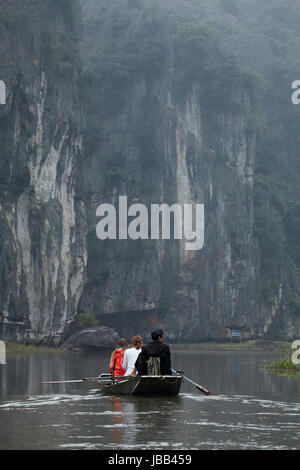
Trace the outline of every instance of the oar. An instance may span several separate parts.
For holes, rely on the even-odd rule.
[[[216,395],[215,393],[200,385],[194,382],[190,379],[188,378],[182,373],[183,378],[194,385],[197,389],[203,393],[208,396],[211,396]],[[173,369],[171,369],[172,371],[178,375],[180,375]]]
[[[56,384],[75,383],[95,382],[97,382],[105,381],[116,379],[129,379],[133,377],[127,376],[116,376],[112,379],[111,379],[111,376],[106,377],[92,377],[80,379],[73,380],[53,381],[45,381],[41,383],[46,384]]]
[[[43,384],[57,384],[74,383],[81,383],[85,381],[82,379],[78,380],[73,380],[57,381],[47,381],[41,383]]]

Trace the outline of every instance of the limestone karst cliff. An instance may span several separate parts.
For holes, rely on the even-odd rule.
[[[124,335],[131,335],[137,328],[143,333],[155,325],[164,326],[169,338],[175,340],[195,340],[227,337],[231,328],[241,327],[246,337],[293,337],[299,329],[299,317],[291,307],[293,302],[297,305],[299,280],[277,239],[280,235],[282,213],[273,215],[272,196],[268,189],[261,198],[257,196],[269,174],[258,175],[262,160],[267,157],[260,141],[271,139],[268,133],[280,105],[276,101],[267,108],[268,89],[260,90],[260,79],[255,76],[262,68],[263,57],[273,54],[272,44],[261,44],[262,54],[253,55],[256,28],[260,28],[259,13],[253,13],[255,0],[242,3],[232,12],[226,0],[217,5],[204,0],[195,1],[133,2],[121,0],[112,4],[90,0],[84,3],[85,36],[83,46],[84,61],[91,78],[91,98],[87,105],[86,158],[82,161],[79,194],[87,202],[88,222],[88,247],[87,284],[80,302],[80,310],[91,312]],[[205,203],[205,246],[201,251],[187,252],[180,241],[118,240],[98,241],[95,231],[97,206],[104,202],[117,203],[119,195],[128,195],[129,205],[136,202],[148,205],[152,203]],[[282,24],[274,23],[279,31]],[[283,120],[276,125],[281,129]],[[275,17],[277,5],[274,0]]]
[[[22,341],[60,344],[70,333],[70,325],[78,313],[93,314],[103,326],[113,327],[121,335],[146,334],[157,325],[163,327],[170,341],[191,341],[227,338],[231,328],[242,328],[245,337],[296,338],[300,333],[299,231],[297,110],[291,104],[289,88],[298,66],[296,1],[289,0],[284,14],[279,0],[273,0],[264,5],[256,0],[161,0],[91,0],[37,1],[3,0],[0,6],[0,35],[1,77],[7,85],[7,104],[0,106],[0,336]],[[96,235],[97,207],[104,202],[117,206],[119,196],[127,196],[129,204],[205,204],[205,244],[200,251],[186,251],[184,240],[99,240]]]
[[[86,262],[86,243],[83,205],[75,199],[76,164],[82,153],[82,118],[79,97],[80,63],[78,53],[78,46],[81,35],[81,19],[78,1],[6,1],[1,2],[0,19],[0,34],[1,78],[6,84],[6,105],[0,107],[0,142],[1,156],[0,209],[1,225],[0,254],[0,326],[3,335],[23,341],[60,343],[62,334],[69,320],[74,316],[83,286],[84,269]]]

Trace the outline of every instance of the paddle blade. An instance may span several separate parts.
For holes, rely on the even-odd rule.
[[[195,384],[196,388],[201,392],[208,396],[214,396],[217,394],[213,392],[201,386],[202,385]]]

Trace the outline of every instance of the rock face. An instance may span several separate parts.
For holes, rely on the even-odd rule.
[[[235,100],[241,104],[239,110],[208,109],[202,102],[199,84],[192,85],[180,93],[175,88],[181,72],[176,68],[172,51],[168,51],[162,73],[140,77],[126,92],[126,104],[113,115],[101,115],[98,135],[90,142],[82,166],[79,193],[85,200],[91,228],[88,238],[88,278],[79,307],[100,317],[100,322],[118,329],[121,335],[148,334],[151,329],[162,326],[171,340],[196,340],[226,337],[232,324],[242,327],[246,335],[261,335],[264,323],[257,321],[257,307],[260,295],[256,286],[258,255],[253,235],[253,178],[255,158],[255,134],[251,132],[251,97],[239,87],[235,92]],[[100,241],[96,236],[96,207],[102,203],[110,203],[117,207],[119,194],[128,196],[128,204],[143,203],[148,207],[152,204],[205,204],[205,245],[201,251],[186,251],[184,240],[112,240]],[[91,124],[95,114],[87,117],[87,133]],[[96,29],[86,31],[91,43]]]
[[[62,348],[70,350],[78,348],[83,349],[109,349],[113,350],[116,346],[120,338],[117,332],[110,328],[106,327],[99,327],[95,328],[91,328],[83,330],[73,335],[67,339],[67,341],[62,344]]]
[[[182,36],[176,47],[171,43],[174,31],[169,31],[172,22],[187,23],[193,41],[207,33],[190,26],[204,13],[210,21],[213,2],[191,2],[180,0],[163,0],[158,18],[166,20],[161,31],[151,26],[156,8],[148,8],[148,0],[102,0],[87,0],[81,3],[88,18],[82,56],[88,68],[99,59],[101,77],[108,73],[107,83],[93,82],[85,101],[86,130],[83,147],[83,114],[80,89],[84,82],[78,48],[81,40],[81,13],[78,0],[21,0],[2,0],[0,10],[0,33],[1,79],[7,83],[6,105],[0,105],[0,336],[26,342],[60,345],[63,341],[69,326],[78,312],[93,313],[101,322],[129,339],[135,334],[142,334],[146,339],[151,330],[162,326],[169,340],[190,341],[227,338],[231,328],[241,328],[245,337],[293,338],[300,334],[300,289],[298,276],[284,259],[275,282],[269,281],[276,292],[269,302],[264,298],[260,251],[254,231],[254,178],[258,144],[254,126],[253,99],[249,89],[240,85],[225,90],[234,106],[221,107],[215,96],[217,89],[214,73],[207,79],[198,77],[179,89],[185,69],[175,53],[186,35]],[[141,203],[150,208],[150,204],[205,204],[205,247],[199,251],[187,251],[183,240],[99,240],[96,236],[96,208],[103,203],[110,203],[117,207],[119,196],[128,196],[128,204]],[[71,340],[77,344],[100,343],[112,333],[86,331]],[[129,25],[127,58],[114,47],[113,40]],[[139,23],[143,18],[150,33],[145,37]],[[226,36],[227,27],[220,18],[220,31]],[[104,42],[112,29],[112,47]],[[273,119],[271,104],[268,112],[270,123]],[[150,65],[146,62],[149,55],[155,59]],[[133,30],[138,37],[129,37]],[[163,43],[164,59],[160,58]],[[144,50],[136,49],[141,42]]]
[[[237,107],[222,108],[214,97],[217,89],[207,86],[207,96],[201,90],[207,83],[199,78],[177,92],[183,70],[170,43],[170,34],[156,30],[167,50],[164,62],[157,71],[150,67],[141,72],[141,65],[126,86],[120,81],[123,90],[122,101],[113,102],[118,91],[117,85],[111,92],[110,84],[96,83],[92,91],[94,97],[87,109],[86,158],[81,163],[81,176],[78,186],[78,194],[85,202],[89,220],[87,281],[80,303],[80,310],[95,314],[104,324],[117,328],[120,334],[128,337],[138,333],[146,335],[157,326],[165,328],[169,340],[184,341],[229,338],[231,328],[242,328],[244,337],[272,337],[291,338],[300,333],[300,320],[288,310],[290,301],[299,291],[299,282],[291,272],[286,261],[282,263],[279,286],[272,306],[266,301],[261,266],[261,255],[254,232],[254,176],[256,167],[257,137],[255,132],[252,95],[249,88],[237,85],[234,90],[228,91],[231,103],[238,103]],[[205,245],[201,251],[185,251],[184,243],[177,240],[98,240],[96,236],[96,207],[103,203],[110,203],[117,207],[119,195],[128,196],[128,205],[141,202],[149,208],[151,204],[197,203],[205,205]],[[90,0],[84,4],[87,23],[84,53],[87,63],[91,67],[97,56],[97,40],[103,45],[110,32],[104,12],[97,21],[97,1]],[[165,25],[166,32],[173,21],[194,23],[202,13],[202,6],[187,6],[187,2],[166,0],[162,2],[160,16],[168,15]],[[127,19],[134,29],[141,18],[140,11],[147,2],[131,2],[132,9]],[[109,20],[116,28],[122,13],[126,18],[126,1],[118,0]],[[114,59],[118,65],[118,56],[104,64],[116,73]],[[203,2],[203,8],[210,19],[210,2]],[[131,57],[123,77],[134,67]],[[105,110],[105,96],[110,92],[110,102]],[[104,45],[101,49],[101,61],[105,61]],[[221,88],[227,77],[218,81]],[[102,94],[98,107],[95,101]],[[104,2],[108,10],[110,3]]]
[[[73,319],[81,293],[86,259],[84,211],[83,205],[75,199],[75,184],[78,158],[82,155],[82,119],[78,89],[80,75],[78,45],[81,35],[81,22],[79,4],[76,0],[35,2],[30,0],[15,3],[7,0],[1,2],[0,36],[1,79],[5,81],[7,90],[6,105],[0,106],[0,145],[1,153],[0,172],[1,176],[0,199],[1,238],[0,243],[0,333],[5,337],[30,342],[59,343],[63,332],[69,321]]]
[[[104,241],[96,240],[96,233],[91,235],[89,246],[90,253],[88,269],[94,274],[94,281],[85,288],[80,305],[82,309],[101,316],[101,322],[119,328],[120,334],[133,333],[132,325],[144,334],[154,325],[163,325],[167,331],[168,337],[177,340],[195,340],[210,338],[227,337],[226,326],[237,325],[247,327],[256,335],[260,332],[253,329],[257,312],[256,271],[256,251],[252,228],[253,224],[253,193],[254,137],[246,135],[251,104],[246,96],[239,98],[244,101],[243,112],[239,114],[219,113],[212,121],[202,108],[196,88],[190,91],[180,103],[171,93],[173,76],[169,74],[155,83],[141,82],[128,99],[128,105],[114,121],[104,120],[103,129],[106,138],[94,154],[88,155],[83,172],[93,191],[88,209],[91,220],[96,212],[96,203],[109,202],[117,206],[116,194],[128,195],[128,204],[139,202],[147,205],[164,202],[170,205],[177,202],[205,204],[205,245],[202,251],[185,251],[184,241],[172,240]],[[145,111],[150,118],[153,147],[160,150],[159,163],[145,172],[138,141],[137,116],[142,116]],[[121,183],[111,186],[106,173],[100,172],[104,164],[102,157],[110,151],[114,154],[122,153],[126,163]],[[101,197],[97,197],[98,187],[104,188]],[[116,140],[115,132],[117,126],[119,136],[127,136]],[[147,99],[147,112],[143,107]]]

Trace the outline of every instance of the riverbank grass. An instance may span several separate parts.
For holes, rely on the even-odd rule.
[[[273,362],[269,364],[265,364],[263,368],[267,370],[273,371],[278,373],[285,374],[285,373],[292,374],[299,373],[300,371],[300,364],[294,364],[289,356],[286,358],[280,359]]]

